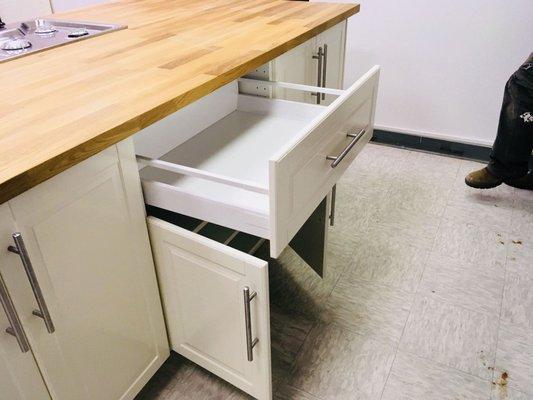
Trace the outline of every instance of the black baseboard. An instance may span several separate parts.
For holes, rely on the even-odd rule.
[[[488,161],[491,150],[491,148],[483,146],[449,141],[389,131],[374,129],[373,142],[426,151],[447,155],[464,158],[484,161]]]

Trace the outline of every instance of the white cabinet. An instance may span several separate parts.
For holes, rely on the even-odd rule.
[[[257,247],[253,242],[269,244],[270,256],[277,257],[321,205],[323,216],[328,205],[325,199],[345,171],[372,136],[380,67],[375,66],[346,91],[292,83],[244,80],[251,88],[261,85],[307,93],[322,92],[336,98],[329,106],[239,94],[237,82],[229,84],[139,133],[135,139],[145,200],[150,207],[149,229],[172,349],[260,400],[271,400],[270,344],[268,302],[268,265],[262,258],[251,255]],[[245,288],[257,295],[250,301],[246,300]],[[320,223],[310,225],[324,230],[325,217],[320,217]],[[323,258],[324,252],[316,252],[312,258]],[[239,247],[243,239],[248,245]]]
[[[171,345],[174,350],[256,398],[266,400],[271,398],[270,334],[267,262],[231,247],[240,241],[237,234],[223,228],[221,233],[213,232],[214,227],[199,223],[196,228],[191,226],[191,231],[150,216],[148,222],[165,310]],[[203,231],[212,232],[221,237],[222,243],[202,236]]]
[[[20,21],[48,15],[52,13],[49,0],[0,0],[0,17],[7,23]]]
[[[338,89],[342,88],[343,84],[346,35],[346,21],[343,21],[272,61],[270,67],[273,80],[287,82]],[[306,93],[286,88],[275,88],[274,97],[284,99],[324,105],[329,105],[335,100],[335,96],[323,93],[319,97],[318,93]]]
[[[313,57],[317,50],[316,37],[285,53],[270,63],[270,67],[272,71],[273,81],[289,82],[306,85],[317,85],[317,62]],[[274,89],[273,97],[277,98],[308,103],[316,103],[316,97],[312,93],[282,87]]]
[[[337,89],[341,89],[343,86],[345,58],[346,32],[346,21],[344,21],[318,35],[316,38],[317,54],[322,53],[322,87],[328,87]],[[320,104],[328,105],[332,103],[336,97],[328,94],[323,94],[320,100]],[[318,68],[318,60],[317,62],[317,70]]]
[[[17,311],[13,305],[11,296],[3,279],[0,274],[0,389],[0,400],[12,400],[16,399],[31,400],[50,400],[49,394],[44,383],[32,352],[28,345]],[[10,235],[14,227],[8,205],[0,205],[0,235]],[[7,329],[11,330],[12,334],[8,334]],[[18,334],[18,340],[14,334]]]
[[[168,356],[168,347],[155,273],[148,239],[138,173],[131,143],[127,141],[111,147],[11,200],[8,204],[15,223],[14,231],[19,232],[27,251],[26,260],[19,242],[19,254],[3,251],[0,268],[27,336],[40,371],[52,398],[59,400],[82,399],[132,399]],[[15,244],[4,228],[1,240],[3,248]],[[49,323],[37,314],[50,316]],[[28,272],[31,268],[34,273],[34,279]]]
[[[204,99],[206,109],[186,108],[149,127],[137,139],[136,151],[144,168],[141,172],[144,193],[147,204],[211,222],[270,240],[271,255],[277,258],[372,136],[374,115],[380,67],[375,67],[346,90],[324,90],[331,94],[336,94],[336,100],[327,106],[238,94],[236,83],[230,84],[209,96],[211,100]],[[202,115],[207,128],[198,130],[194,135],[187,131],[184,143],[176,145],[184,126],[191,126],[191,121]],[[303,87],[293,84],[271,83],[275,87],[287,87],[300,91],[324,91],[317,87]],[[205,112],[212,103],[227,111],[221,114]],[[170,145],[165,149],[146,145],[148,139]],[[332,162],[331,157],[339,157],[338,161]]]

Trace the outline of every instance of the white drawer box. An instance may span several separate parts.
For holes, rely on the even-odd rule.
[[[339,95],[328,107],[289,101],[239,95],[236,82],[226,86],[148,128],[136,137],[136,151],[143,166],[141,176],[145,198],[147,204],[218,224],[270,240],[270,255],[277,257],[324,198],[372,136],[375,105],[379,76],[379,67],[374,67],[351,87],[343,91],[283,83],[268,83],[274,86],[285,86],[295,90],[322,92]]]

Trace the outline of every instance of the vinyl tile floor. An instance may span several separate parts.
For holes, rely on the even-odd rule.
[[[329,231],[328,263],[325,278],[321,279],[289,248],[269,267],[270,283],[273,387],[275,400],[326,400],[330,399],[371,400],[533,400],[533,193],[502,186],[492,190],[478,191],[466,187],[463,180],[466,173],[483,165],[475,162],[374,144],[369,144],[338,183],[336,223]],[[249,397],[208,372],[174,353],[138,396],[136,400],[213,399],[245,399]]]

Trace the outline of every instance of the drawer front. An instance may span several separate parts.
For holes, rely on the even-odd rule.
[[[371,139],[373,132],[374,116],[379,78],[379,67],[374,67],[346,91],[317,118],[311,123],[305,136],[270,161],[270,220],[272,233],[271,242],[271,255],[277,257],[354,160],[365,144]]]
[[[148,224],[170,341],[173,350],[258,399],[271,400],[270,328],[269,321],[268,264],[264,261],[207,238],[154,217],[148,217]],[[245,288],[258,294],[247,302],[245,294]],[[249,346],[255,337],[259,340],[253,347]]]

